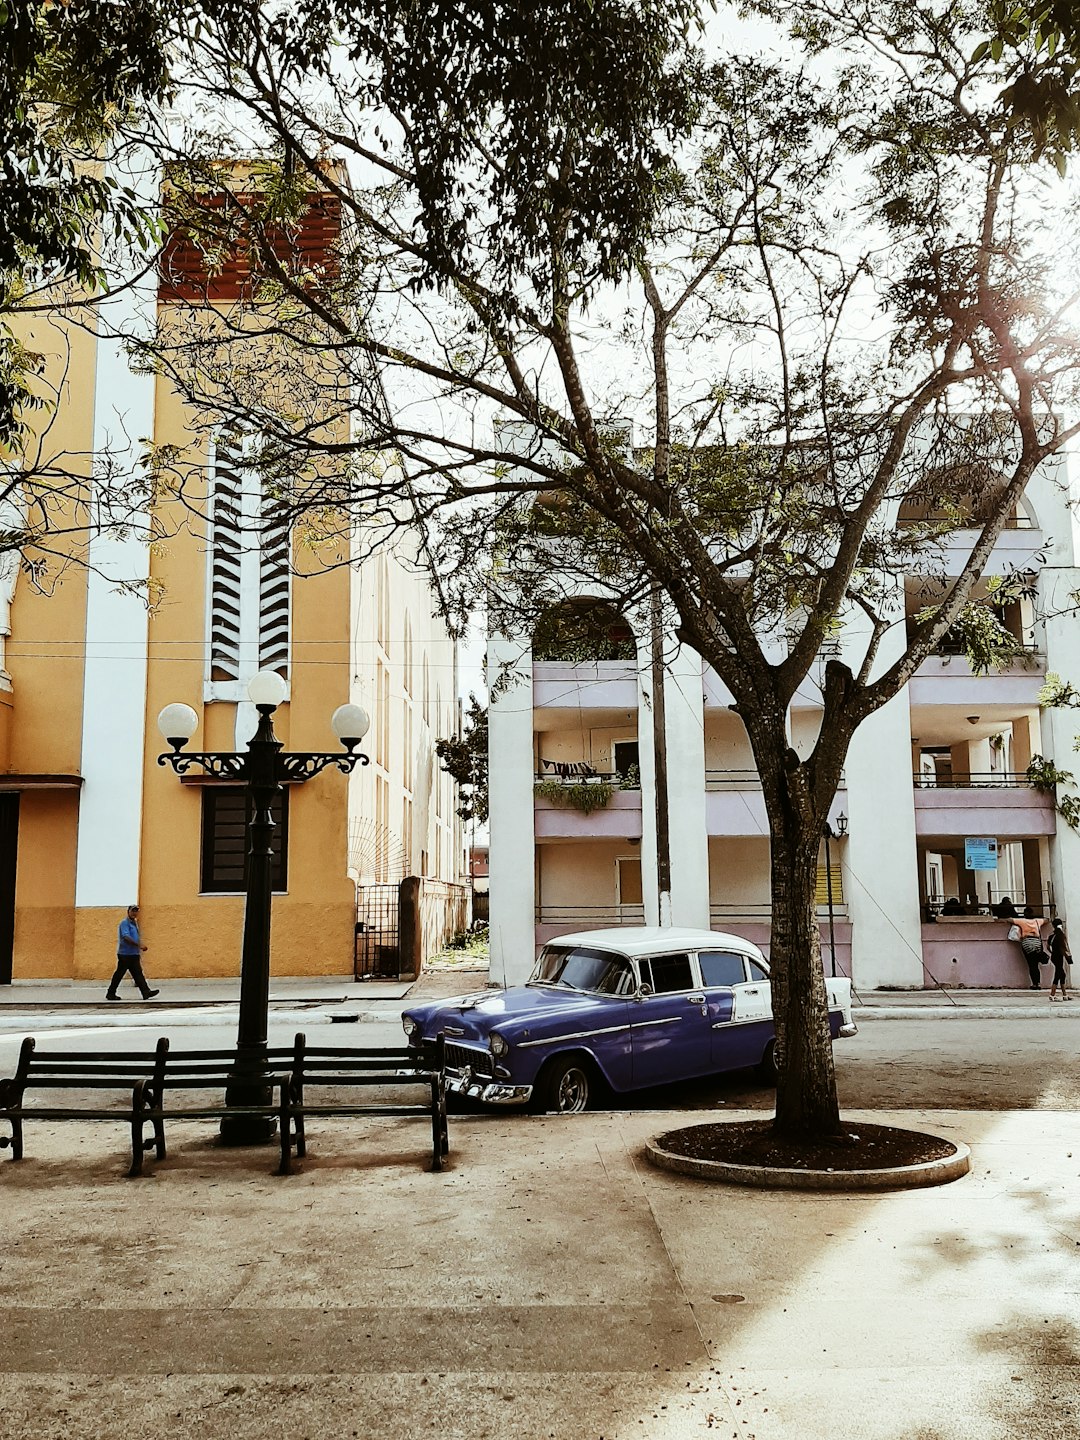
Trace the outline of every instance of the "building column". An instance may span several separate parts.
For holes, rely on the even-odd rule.
[[[665,673],[665,682],[673,926],[709,930],[710,924],[708,843],[705,792],[705,756],[702,660],[692,649],[682,645]]]
[[[1080,624],[1067,599],[1080,588],[1080,567],[1055,568],[1043,588],[1048,616],[1045,622],[1047,669],[1076,685],[1080,680]],[[1059,814],[1056,818],[1056,831],[1049,844],[1050,875],[1056,912],[1063,919],[1067,932],[1080,932],[1080,836]],[[1045,708],[1041,713],[1041,730],[1044,755],[1060,769],[1076,774],[1080,768],[1077,742],[1080,738],[1080,708]],[[1077,942],[1074,936],[1071,941],[1076,954]],[[1067,786],[1067,792],[1075,793],[1074,786]]]
[[[532,659],[530,640],[495,636],[488,645],[489,729],[489,794],[490,980],[506,986],[524,983],[532,972],[536,954],[535,899],[534,749]]]
[[[638,702],[637,706],[642,833],[640,851],[644,925],[656,926],[660,923],[658,887],[656,820],[656,781],[654,743],[654,719],[649,638],[647,627],[638,635]]]
[[[147,597],[140,587],[133,594],[126,586],[144,587],[149,575],[150,548],[147,528],[135,522],[119,535],[99,531],[90,535],[87,562],[86,648],[83,691],[81,772],[85,783],[80,797],[75,890],[75,975],[110,972],[115,960],[115,928],[126,906],[137,902],[139,894],[148,641]],[[104,331],[97,340],[93,423],[94,507],[98,514],[108,516],[111,488],[129,485],[141,467],[143,439],[154,436],[155,376],[132,372],[120,335],[148,331],[156,321],[156,283],[153,271],[98,307]],[[157,178],[149,171],[124,171],[115,177],[152,200]],[[119,520],[127,503],[121,498],[115,503]]]
[[[851,927],[852,979],[857,987],[922,988],[924,981],[919,880],[915,817],[909,696],[905,690],[864,720],[853,736],[845,764],[849,826],[847,839],[839,845],[842,880]],[[883,643],[874,670],[881,674],[902,652],[905,645],[902,587],[898,587],[893,606],[898,620]],[[845,660],[857,669],[869,635],[856,620],[844,634]]]

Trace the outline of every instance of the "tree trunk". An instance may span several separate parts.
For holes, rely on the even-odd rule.
[[[778,837],[774,826],[771,843],[772,922],[770,963],[778,1072],[775,1126],[779,1133],[796,1139],[838,1135],[840,1126],[825,980],[821,959],[815,899],[820,828],[789,827]]]

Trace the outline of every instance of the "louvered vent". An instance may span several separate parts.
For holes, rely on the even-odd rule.
[[[221,436],[216,447],[213,483],[213,526],[211,590],[210,654],[211,678],[217,680],[240,680],[241,608],[241,571],[242,481],[236,444]]]
[[[288,679],[290,640],[290,530],[278,502],[264,499],[261,478],[245,456],[246,444],[236,437],[222,436],[217,441],[212,480],[213,520],[210,571],[210,682],[218,687],[207,698],[243,700],[243,688],[256,670],[273,669]]]
[[[259,604],[259,669],[273,669],[288,679],[290,605],[289,530],[276,505],[271,502],[263,504]]]

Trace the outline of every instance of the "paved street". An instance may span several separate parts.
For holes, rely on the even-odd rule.
[[[781,1195],[716,1186],[650,1169],[642,1142],[670,1126],[767,1107],[772,1094],[748,1074],[658,1091],[586,1117],[455,1114],[449,1172],[426,1172],[426,1133],[415,1121],[313,1122],[309,1158],[288,1180],[273,1178],[271,1150],[222,1151],[212,1125],[172,1125],[169,1158],[141,1181],[127,1182],[124,1126],[28,1125],[25,1161],[0,1160],[4,1231],[0,1255],[0,1413],[11,1440],[115,1440],[142,1432],[202,1440],[293,1440],[297,1437],[592,1440],[1072,1440],[1080,1415],[1080,1118],[1080,1028],[1070,1007],[1036,1009],[1021,995],[1006,1019],[940,1011],[933,1002],[867,1004],[858,1035],[835,1049],[847,1115],[932,1129],[972,1145],[972,1175],[941,1189],[870,1196]],[[85,1048],[132,1048],[167,1032],[177,1048],[231,1042],[236,1019],[227,988],[176,986],[150,1005],[103,1006],[91,990],[10,994],[0,1006],[0,1073],[8,1071],[25,1030]],[[404,987],[369,988],[311,981],[276,989],[270,1034],[397,1044]],[[483,983],[478,975],[426,975],[427,993],[454,993]]]
[[[857,1010],[860,1034],[835,1046],[841,1102],[850,1108],[1025,1109],[1080,1111],[1080,1005],[1051,1007],[1044,993],[1041,997],[1008,997],[1015,1014],[985,1019],[943,1010],[937,997],[886,996],[893,1003]],[[130,1002],[106,1007],[94,989],[92,1009],[72,1003],[27,1011],[20,989],[0,1009],[0,1074],[11,1072],[23,1033],[37,1033],[43,1045],[63,1033],[63,1043],[86,1050],[151,1047],[159,1035],[166,1033],[175,1049],[231,1044],[235,1040],[236,1008],[222,998],[206,1005],[190,999],[170,1006],[168,984],[162,998],[147,1005]],[[298,1030],[324,1043],[401,1044],[400,1011],[407,1002],[408,985],[358,986],[339,981],[277,982],[270,1026],[272,1043],[287,1044]],[[749,1071],[717,1079],[672,1087],[633,1097],[634,1108],[767,1108],[772,1093]],[[425,974],[422,992],[452,994],[483,986],[483,972]],[[359,1013],[356,1023],[340,1024],[333,1017]],[[934,1004],[935,1016],[923,1018],[926,1005]]]

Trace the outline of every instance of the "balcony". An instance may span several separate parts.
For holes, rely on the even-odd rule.
[[[615,659],[579,662],[559,661],[535,661],[533,668],[533,708],[607,709],[636,712],[638,704],[638,667],[636,661]]]
[[[535,938],[538,947],[557,937],[570,933],[627,926],[640,926],[645,924],[643,905],[592,905],[566,906],[555,904],[540,904],[535,910]]]
[[[1011,710],[1038,709],[1039,693],[1045,679],[1046,669],[1045,655],[1033,649],[1027,652],[1026,659],[1002,670],[983,675],[974,674],[966,657],[959,654],[939,654],[929,657],[917,670],[908,688],[911,707],[934,705],[964,707],[995,705]]]
[[[756,770],[727,770],[707,769],[705,773],[707,835],[715,837],[743,837],[769,835],[769,825],[759,777]],[[830,810],[830,822],[835,825],[837,815],[846,808],[846,779],[842,777]]]
[[[1013,840],[1035,838],[1056,834],[1056,813],[1054,795],[1031,787],[1024,772],[1002,772],[982,774],[956,774],[942,782],[922,774],[913,776],[916,836],[920,838],[971,835],[988,835]]]
[[[640,788],[615,789],[608,803],[586,813],[568,803],[539,794],[534,796],[534,826],[537,840],[550,839],[615,839],[640,840],[642,833],[642,809]],[[581,785],[598,784],[620,784],[620,776],[593,774],[586,778],[559,780],[548,774],[536,776],[536,781],[556,786],[564,785],[568,791]]]

